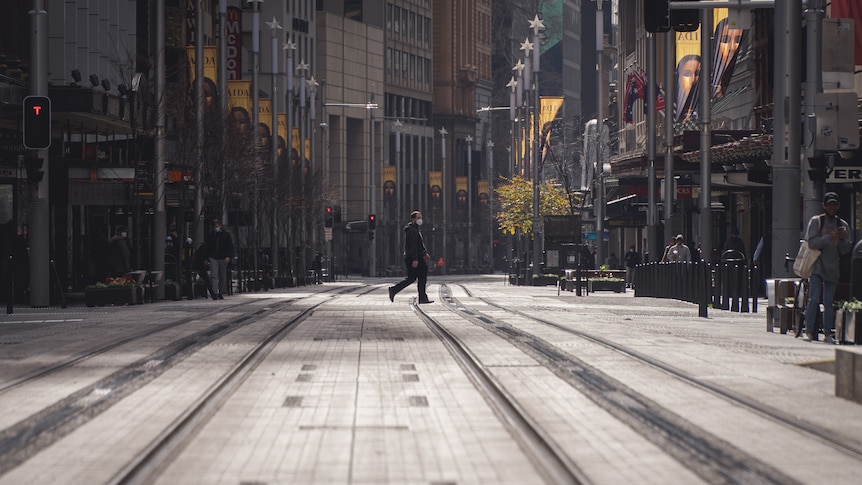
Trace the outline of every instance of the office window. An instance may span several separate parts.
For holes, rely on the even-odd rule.
[[[408,64],[409,62],[408,57],[408,53],[406,52],[402,52],[402,79],[407,80],[408,76]]]
[[[400,23],[401,11],[400,7],[396,6],[394,7],[393,18],[394,33],[399,33],[400,31]]]
[[[391,4],[387,4],[386,7],[386,27],[385,25],[386,30],[391,32],[393,27],[392,25],[393,5]]]
[[[425,26],[424,30],[425,38],[425,43],[426,45],[430,45],[431,41],[431,39],[430,18],[425,18],[424,21]]]
[[[417,33],[415,41],[419,44],[423,43],[423,19],[421,15],[417,17],[417,23],[416,27],[417,29]]]
[[[416,56],[411,54],[410,57],[410,66],[409,64],[410,71],[409,75],[411,80],[415,80],[416,78]]]
[[[409,34],[411,42],[416,42],[416,26],[415,28],[416,20],[416,15],[414,12],[410,12],[409,21]]]

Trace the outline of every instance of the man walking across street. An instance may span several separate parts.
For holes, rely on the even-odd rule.
[[[839,263],[840,254],[848,254],[851,249],[848,224],[836,215],[840,206],[838,194],[829,192],[824,195],[822,202],[825,213],[813,216],[809,221],[805,237],[810,248],[820,250],[821,254],[815,263],[809,282],[809,300],[805,314],[805,341],[817,340],[816,329],[816,317],[820,310],[820,303],[824,305],[823,320],[825,343],[834,345],[835,341],[831,335],[835,316],[833,302],[840,272]]]
[[[404,259],[407,272],[407,276],[393,287],[389,287],[389,300],[393,301],[396,294],[415,281],[417,281],[419,304],[433,303],[426,294],[426,285],[428,269],[427,263],[430,258],[425,247],[420,227],[423,223],[421,211],[412,211],[410,222],[404,227],[405,237],[405,244]]]
[[[220,219],[213,219],[213,229],[208,235],[206,241],[206,251],[210,259],[210,267],[212,274],[212,286],[214,290],[218,292],[217,299],[224,299],[224,294],[228,292],[228,288],[229,282],[227,274],[227,267],[232,258],[234,251],[231,235],[223,230]]]

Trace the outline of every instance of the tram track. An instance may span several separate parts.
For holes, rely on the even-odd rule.
[[[753,483],[790,484],[798,482],[779,469],[763,461],[693,423],[614,378],[553,344],[490,315],[464,305],[452,295],[447,285],[441,285],[440,298],[444,307],[465,319],[493,333],[525,352],[606,411],[656,445],[708,483]],[[522,312],[479,298],[483,302],[495,308],[587,339],[616,350],[625,347],[601,339],[597,340],[588,335]],[[645,364],[652,365],[651,359],[633,352],[631,357]],[[697,381],[694,377],[688,376],[690,383]]]
[[[812,438],[854,459],[862,461],[862,444],[836,435],[832,430],[802,420],[798,414],[790,414],[722,386],[698,378],[685,371],[623,345],[616,343],[605,338],[575,329],[517,310],[505,307],[487,299],[479,297],[477,299],[492,307],[529,319],[555,329],[587,340],[607,348],[638,362],[645,364],[679,380],[750,411],[807,437]],[[468,290],[462,286],[468,296],[472,296]]]
[[[414,299],[411,305],[414,312],[444,344],[456,359],[476,388],[494,408],[495,411],[535,464],[538,470],[549,483],[589,484],[590,480],[547,434],[531,420],[529,414],[522,409],[517,402],[483,365],[475,355],[456,337],[435,319],[422,309]]]
[[[304,309],[300,307],[302,300],[327,293],[319,292],[312,295],[275,302],[266,301],[264,306],[252,308],[225,321],[214,323],[191,334],[174,339],[134,362],[124,365],[108,375],[71,393],[12,425],[0,431],[0,477],[100,415],[115,404],[160,376],[199,350],[238,330],[291,307],[298,307],[299,313],[280,326],[280,330],[306,318],[311,311],[324,302],[319,302]],[[5,392],[65,368],[71,367],[93,357],[134,341],[206,316],[233,308],[243,308],[245,303],[227,307],[223,307],[203,315],[178,319],[150,330],[138,333],[38,370],[7,384]],[[242,371],[272,336],[256,346],[227,376],[214,385],[210,395],[224,392],[228,382],[242,375]],[[208,409],[205,403],[212,398],[205,395],[194,408]],[[335,293],[348,293],[356,288],[340,288]],[[165,432],[170,437],[175,432]]]

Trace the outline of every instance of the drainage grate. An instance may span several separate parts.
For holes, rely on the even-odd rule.
[[[415,364],[401,364],[400,366],[400,370],[405,371],[414,371],[417,369],[416,368]]]
[[[419,378],[418,374],[403,374],[402,377],[404,382],[419,382]]]
[[[296,382],[310,382],[312,379],[312,374],[299,374],[297,377]]]
[[[409,396],[409,405],[416,407],[428,407],[428,399],[424,396]]]
[[[284,402],[283,407],[302,407],[303,396],[287,396]]]
[[[317,370],[318,366],[314,364],[306,364],[302,366],[301,370],[304,371],[313,371]]]

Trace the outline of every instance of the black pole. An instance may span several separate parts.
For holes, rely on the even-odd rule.
[[[12,255],[10,255],[7,260],[7,266],[8,274],[7,279],[9,286],[7,297],[7,301],[6,314],[12,314],[14,310],[14,279],[15,281],[14,272],[14,260]]]

